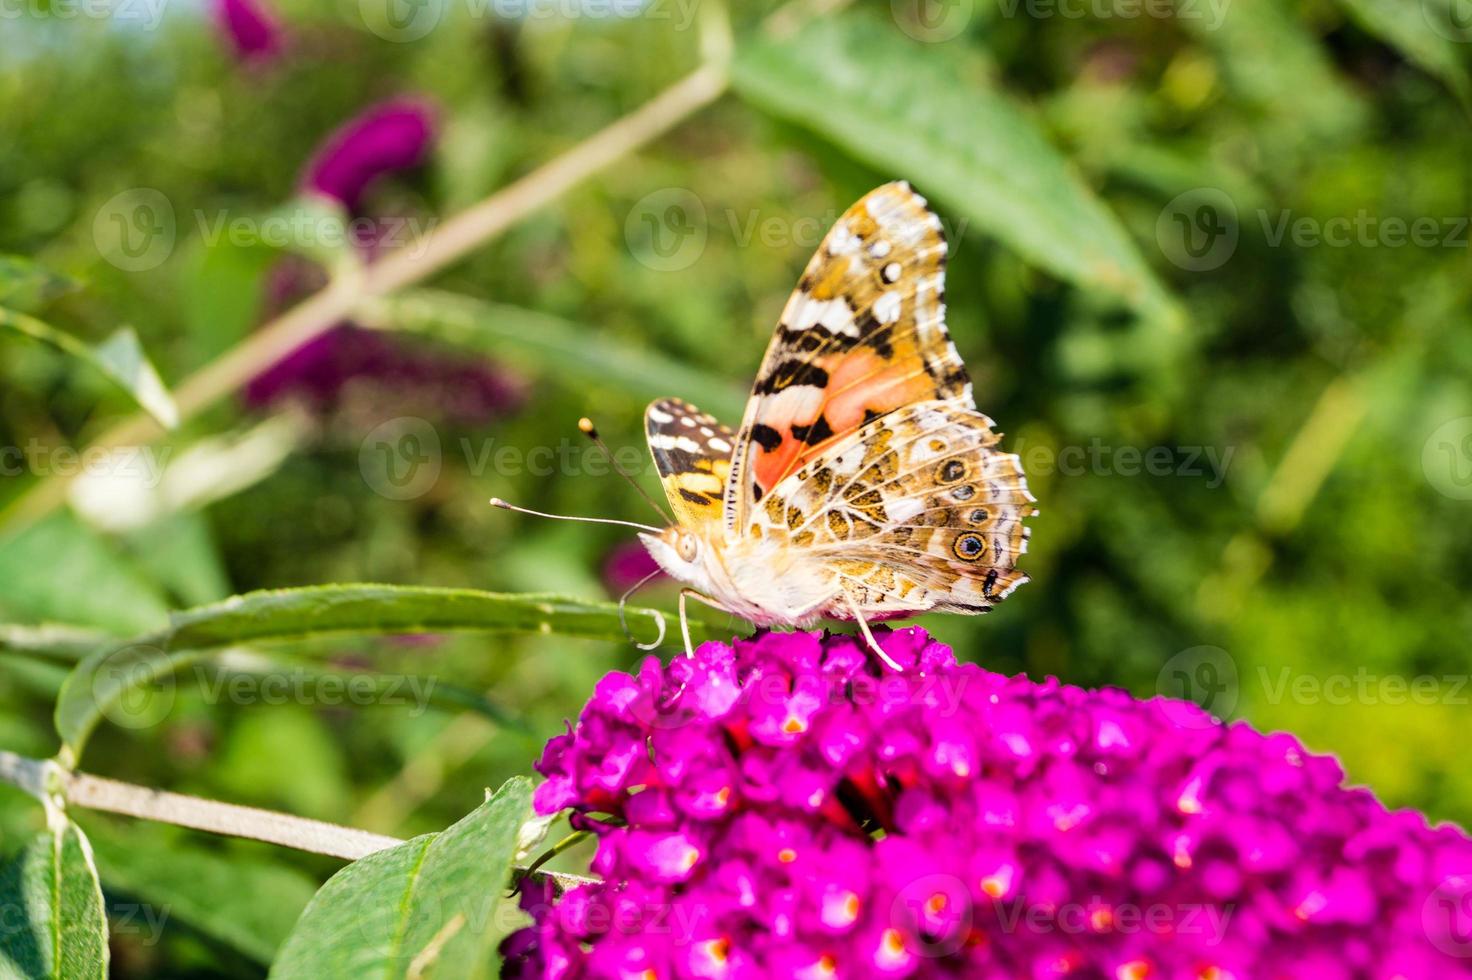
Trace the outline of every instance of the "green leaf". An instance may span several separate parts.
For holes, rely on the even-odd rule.
[[[68,980],[105,979],[108,962],[107,928],[104,907],[90,846],[81,831],[72,823],[54,815],[59,825],[34,837],[23,850],[0,869],[0,967],[0,976]]]
[[[168,621],[168,606],[157,587],[105,539],[64,511],[12,535],[0,537],[0,615],[15,622],[53,622],[129,634],[158,629]]]
[[[196,605],[225,599],[232,591],[211,527],[203,514],[197,511],[180,511],[165,516],[127,535],[128,543],[136,561],[161,585],[165,587],[185,605]]]
[[[814,20],[790,37],[761,40],[740,52],[733,66],[733,85],[740,95],[774,115],[818,132],[870,166],[910,180],[940,203],[942,213],[966,218],[1055,275],[1118,296],[1138,311],[1176,327],[1184,317],[1116,219],[1018,105],[947,46],[911,43],[863,14],[848,14]]]
[[[170,641],[174,647],[216,646],[251,641],[298,639],[337,633],[402,634],[471,631],[556,634],[608,640],[624,640],[616,604],[545,595],[496,593],[469,589],[367,584],[351,584],[257,591],[174,615]],[[649,626],[656,612],[633,606],[627,610],[630,627]]]
[[[401,845],[357,860],[330,879],[308,905],[269,974],[278,980],[378,977],[465,978],[495,976],[495,947],[504,930],[498,910],[508,884],[520,827],[530,817],[531,784],[521,777],[508,781],[485,804],[445,831],[416,838]]]
[[[0,307],[0,326],[50,346],[95,368],[132,398],[136,404],[166,428],[174,428],[178,423],[178,410],[154,367],[145,356],[135,333],[130,327],[121,328],[100,345],[90,346],[75,337],[31,316]]]
[[[678,362],[603,335],[594,329],[531,310],[433,290],[409,290],[389,298],[373,301],[362,313],[369,325],[418,333],[493,356],[531,371],[555,371],[557,378],[613,388],[640,399],[653,399],[674,394],[685,396],[716,416],[739,420],[744,410],[744,393],[725,382]]]
[[[1255,135],[1265,149],[1296,148],[1315,153],[1314,144],[1303,139],[1304,132],[1327,142],[1342,143],[1350,140],[1369,118],[1363,101],[1336,70],[1324,47],[1302,21],[1297,5],[1281,0],[1232,0],[1215,16],[1179,17],[1179,23],[1216,56],[1229,94],[1256,109]]]
[[[177,920],[265,965],[272,960],[316,888],[315,880],[295,868],[191,846],[154,827],[130,827],[94,819],[87,821],[102,880],[110,891],[121,890],[156,910],[154,918],[166,913],[168,922]]]
[[[1351,15],[1363,28],[1397,49],[1410,61],[1441,81],[1466,105],[1472,97],[1466,64],[1458,46],[1472,40],[1472,30],[1458,25],[1451,10],[1461,0],[1340,0]]]
[[[212,649],[239,644],[291,641],[341,634],[395,634],[462,631],[549,634],[625,642],[616,604],[542,595],[513,595],[462,589],[363,584],[338,585],[255,592],[175,614],[168,629],[96,650],[72,672],[57,703],[54,722],[73,763],[79,757],[87,739],[103,717],[134,727],[155,723],[172,700],[172,687],[144,698],[144,703],[122,704],[122,697],[207,656]],[[655,638],[659,612],[632,606],[626,610],[629,626],[640,640]],[[727,632],[697,621],[690,622],[692,638],[696,643]],[[680,642],[675,624],[667,621],[666,642]]]
[[[279,252],[264,247],[232,244],[227,238],[211,243],[200,242],[198,247],[187,254],[178,282],[182,335],[188,338],[194,360],[202,362],[212,359],[242,340],[260,321],[267,291],[263,284],[267,271],[280,259]]]
[[[77,284],[72,280],[49,271],[27,258],[10,255],[0,255],[0,305],[28,313],[34,312],[58,297],[75,289]]]

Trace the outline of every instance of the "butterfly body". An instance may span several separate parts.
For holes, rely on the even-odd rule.
[[[1014,565],[1026,548],[1025,518],[1037,513],[1017,456],[999,451],[991,420],[975,408],[971,382],[944,325],[945,240],[938,218],[907,184],[894,182],[872,191],[846,212],[825,237],[788,302],[758,374],[742,424],[736,431],[679,399],[660,399],[646,410],[646,436],[676,521],[662,533],[640,536],[657,563],[696,597],[757,624],[807,626],[822,618],[855,619],[868,636],[867,621],[925,611],[984,612],[1027,579]]]
[[[728,542],[721,536],[698,540],[693,561],[681,557],[678,527],[660,536],[641,534],[641,539],[665,572],[733,614],[759,626],[783,625],[808,627],[828,614],[828,606],[841,594],[837,578],[819,561],[807,560],[777,539],[738,539]]]

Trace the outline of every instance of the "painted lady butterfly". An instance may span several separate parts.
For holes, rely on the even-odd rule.
[[[1023,519],[1037,514],[1017,455],[999,452],[991,420],[976,410],[970,379],[944,324],[944,269],[947,247],[940,220],[905,182],[877,187],[847,211],[826,235],[787,304],[758,374],[739,432],[675,398],[656,401],[646,411],[646,435],[676,522],[661,532],[639,536],[662,569],[681,582],[680,615],[686,651],[692,651],[684,602],[691,597],[761,625],[807,626],[823,617],[856,621],[870,647],[887,662],[869,630],[869,621],[932,610],[972,614],[985,612],[1027,579],[1015,566],[1029,538]]]

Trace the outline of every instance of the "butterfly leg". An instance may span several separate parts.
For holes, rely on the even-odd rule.
[[[682,635],[687,656],[693,658],[693,646],[689,630],[686,602],[687,598],[696,598],[712,608],[722,611],[727,611],[712,599],[693,589],[683,588],[679,596],[679,615]]]
[[[897,672],[903,672],[903,668],[886,653],[878,644],[860,610],[857,605],[850,600],[849,605],[850,610],[859,627],[862,634],[871,650],[887,665]]]

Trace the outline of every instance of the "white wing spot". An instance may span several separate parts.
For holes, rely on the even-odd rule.
[[[874,303],[873,310],[876,319],[882,324],[889,324],[898,320],[901,312],[901,299],[899,294],[894,292],[886,292]]]
[[[886,513],[891,520],[898,522],[906,522],[921,513],[925,507],[924,499],[919,497],[895,500],[886,505]]]
[[[897,263],[891,262],[884,267],[882,271],[882,275],[885,281],[891,283],[895,282],[899,278],[901,271],[901,266]]]
[[[657,434],[649,439],[650,445],[655,448],[664,450],[675,449],[694,454],[700,454],[700,445],[689,437],[664,434]]]
[[[708,444],[710,448],[723,453],[728,453],[732,451],[732,445],[723,438],[716,437],[709,439]]]
[[[847,222],[841,221],[833,227],[829,237],[828,248],[829,253],[835,256],[851,254],[859,249],[862,241],[849,229]]]
[[[648,415],[649,419],[661,425],[670,423],[674,420],[674,416],[659,409],[652,407],[648,409]]]

